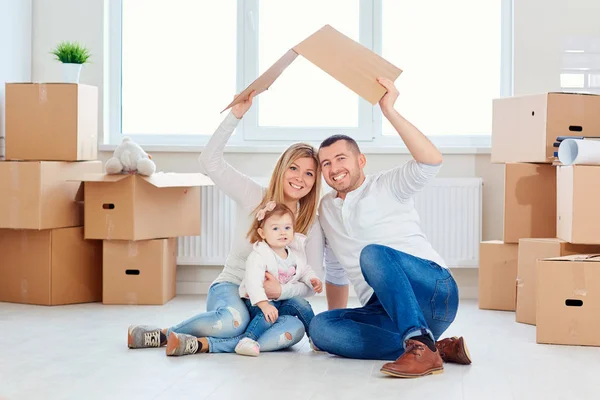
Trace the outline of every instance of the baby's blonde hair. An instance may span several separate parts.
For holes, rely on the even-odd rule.
[[[288,214],[292,221],[292,226],[294,230],[296,221],[294,213],[287,206],[283,204],[276,204],[272,210],[265,210],[264,218],[259,220],[255,215],[253,223],[249,231],[247,236],[252,244],[259,241],[263,240],[258,231],[259,227],[263,229],[266,222],[269,218],[276,216],[282,216]]]

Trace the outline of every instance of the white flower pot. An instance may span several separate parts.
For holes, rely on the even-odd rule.
[[[82,68],[82,64],[67,63],[63,63],[61,67],[62,69],[62,76],[63,82],[68,83],[79,83],[80,72]]]

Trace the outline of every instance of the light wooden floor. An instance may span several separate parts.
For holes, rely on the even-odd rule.
[[[311,352],[306,338],[290,351],[263,354],[257,358],[242,357],[235,354],[196,355],[177,358],[165,356],[164,348],[129,350],[126,345],[127,326],[132,323],[155,324],[161,326],[173,324],[205,308],[205,296],[179,296],[164,306],[106,306],[95,304],[54,307],[42,307],[0,303],[0,333],[5,347],[0,356],[0,399],[239,399],[243,400],[258,399],[419,399],[599,399],[600,348],[539,345],[535,343],[535,327],[514,323],[514,313],[478,310],[475,300],[463,301],[456,321],[447,334],[466,336],[474,362],[471,366],[446,365],[444,374],[413,380],[401,380],[387,377],[378,372],[383,361],[357,361]],[[316,313],[325,309],[324,298],[317,298],[312,302]]]

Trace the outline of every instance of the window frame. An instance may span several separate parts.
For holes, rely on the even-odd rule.
[[[394,147],[405,147],[403,142],[393,135],[382,135],[382,114],[378,105],[373,106],[365,100],[359,97],[358,128],[315,127],[311,128],[258,127],[258,116],[259,102],[255,103],[240,122],[227,144],[231,146],[258,146],[287,145],[297,141],[318,142],[330,134],[341,133],[354,137],[364,147],[374,149]],[[121,131],[121,74],[122,0],[112,0],[105,3],[105,53],[109,57],[105,63],[104,89],[105,93],[103,107],[104,145],[117,146],[124,136]],[[264,71],[258,71],[258,0],[237,0],[236,86],[238,94]],[[501,62],[500,97],[513,96],[513,0],[501,0]],[[360,13],[359,42],[380,55],[382,48],[382,0],[359,0]],[[162,146],[201,147],[206,144],[213,132],[206,132],[198,135],[164,134],[149,135],[145,134],[127,134],[137,143],[148,146]],[[426,135],[439,148],[491,148],[491,133],[483,135]]]

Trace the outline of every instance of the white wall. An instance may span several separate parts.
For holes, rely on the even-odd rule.
[[[0,159],[4,158],[5,117],[4,119],[5,101],[5,82],[26,82],[31,80],[32,40],[32,0],[0,0],[0,122]]]
[[[514,94],[559,90],[559,81],[561,38],[572,35],[600,35],[600,0],[572,0],[568,3],[562,0],[514,0]],[[81,76],[82,83],[94,84],[102,88],[105,77],[102,72],[104,39],[103,0],[33,0],[33,80],[54,80],[59,78],[59,68],[48,53],[49,49],[61,39],[81,40],[89,46],[94,57],[93,63],[85,67]],[[440,174],[441,177],[469,177],[478,176],[484,178],[483,240],[498,239],[502,237],[503,193],[503,166],[490,164],[490,157],[486,154],[445,155],[445,165]],[[276,154],[247,154],[231,153],[226,155],[227,160],[237,168],[255,176],[268,174],[275,162]],[[199,170],[196,160],[198,154],[188,153],[154,153],[153,157],[160,169],[183,172]],[[369,155],[366,172],[389,168],[407,160],[407,155]],[[457,271],[457,278],[466,286],[469,293],[476,291],[476,271]],[[100,154],[100,159],[106,160],[111,154],[105,152]]]
[[[571,37],[600,38],[600,0],[514,0],[514,94],[519,95],[560,90],[560,82],[559,77],[562,64],[562,48],[563,40]]]
[[[33,81],[49,82],[61,80],[60,64],[50,52],[61,41],[66,40],[79,42],[90,49],[91,56],[88,63],[83,66],[80,78],[80,83],[98,86],[99,90],[99,103],[103,102],[104,36],[103,19],[104,5],[104,0],[33,0],[33,42],[32,77]],[[99,122],[100,133],[102,131],[102,118]]]

